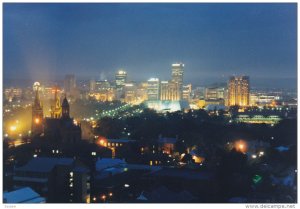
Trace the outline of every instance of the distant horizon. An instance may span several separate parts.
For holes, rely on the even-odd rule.
[[[273,89],[282,89],[297,90],[297,78],[256,78],[250,77],[250,88]],[[21,78],[7,78],[3,81],[4,87],[28,87],[32,85],[36,81],[42,82],[46,82],[47,84],[52,83],[59,83],[63,84],[65,74],[61,76],[57,76],[56,78],[48,80],[43,79]],[[191,83],[193,89],[196,87],[205,87],[210,86],[216,84],[223,84],[228,82],[229,76],[225,77],[212,77],[203,79],[199,79],[195,78],[194,80],[184,80],[184,85]],[[97,79],[96,77],[88,76],[78,76],[74,74],[77,82],[88,81],[92,79],[96,81],[105,80],[103,79]],[[140,80],[130,79],[130,74],[128,77],[128,82],[136,82],[138,83],[143,82],[147,82],[148,78],[144,80]],[[113,82],[115,78],[106,78],[107,81]],[[161,80],[169,80],[167,79],[162,79],[158,77]],[[73,73],[68,73],[71,74]]]

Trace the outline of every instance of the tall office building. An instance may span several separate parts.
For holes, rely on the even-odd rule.
[[[69,74],[65,76],[64,83],[64,87],[65,93],[71,94],[72,93],[73,93],[76,87],[76,84],[75,75],[71,74]]]
[[[241,76],[239,77],[235,76],[231,76],[229,80],[228,87],[228,105],[231,106],[238,105],[242,107],[249,106],[250,86],[249,81],[249,77],[247,76]]]
[[[116,88],[118,89],[122,89],[127,81],[127,72],[121,69],[121,70],[118,71],[115,76]]]
[[[179,88],[178,83],[171,81],[161,81],[160,86],[160,100],[165,101],[176,101],[180,100],[180,95],[178,90]]]
[[[136,102],[136,98],[137,88],[136,84],[132,82],[128,83],[126,83],[124,87],[124,101],[127,103],[134,103]]]
[[[183,83],[184,68],[184,64],[182,63],[174,63],[176,64],[172,64],[172,81],[176,83],[178,83],[178,91],[180,98],[181,99],[182,99]]]
[[[151,78],[148,80],[147,93],[148,97],[148,101],[152,101],[159,100],[160,98],[160,83],[158,78]]]
[[[183,100],[190,101],[191,97],[192,88],[192,84],[186,84],[188,85],[183,85],[182,98]]]

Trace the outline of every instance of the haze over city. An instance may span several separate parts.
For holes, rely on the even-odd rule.
[[[230,75],[250,75],[252,84],[262,87],[280,87],[292,88],[296,87],[297,68],[296,64],[297,10],[296,4],[157,4],[119,4],[115,3],[101,4],[40,4],[4,4],[4,79],[24,79],[40,80],[45,78],[55,80],[70,72],[83,79],[100,78],[112,79],[116,71],[121,68],[127,71],[130,79],[140,81],[153,77],[168,78],[171,64],[177,62],[184,62],[186,66],[185,82],[190,82],[196,85],[205,85],[210,82],[226,81]]]
[[[131,3],[4,3],[3,42],[3,125],[2,129],[3,165],[3,203],[84,203],[88,204],[125,203],[206,203],[237,203],[242,207],[259,207],[251,203],[261,203],[259,208],[294,208],[298,201],[297,128],[298,95],[297,90],[297,3],[250,4],[218,3],[163,3]],[[188,207],[199,207],[195,204]]]

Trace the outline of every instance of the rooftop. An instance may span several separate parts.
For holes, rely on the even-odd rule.
[[[103,159],[98,159],[96,163],[96,170],[99,171],[104,169],[113,167],[118,166],[124,165],[126,164],[125,160],[118,159],[106,158],[101,158]]]
[[[25,187],[14,191],[8,192],[4,192],[3,197],[4,201],[2,202],[7,203],[45,203],[45,198],[41,197],[40,196],[40,195],[30,188],[29,187]]]
[[[17,171],[23,171],[42,172],[50,172],[55,166],[60,165],[72,165],[74,161],[74,159],[72,158],[58,158],[40,157],[36,157],[38,158],[34,158],[25,165],[21,167],[14,169]]]

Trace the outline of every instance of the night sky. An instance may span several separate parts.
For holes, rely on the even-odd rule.
[[[200,86],[204,82],[225,80],[232,74],[240,75],[244,74],[249,75],[252,83],[258,83],[274,85],[296,85],[297,69],[297,3],[291,4],[196,4],[144,4],[114,4],[110,3],[86,4],[31,4],[5,3],[3,9],[3,21],[4,79],[12,78],[47,79],[56,79],[68,73],[73,73],[79,78],[112,79],[117,69],[122,68],[128,72],[129,79],[138,81],[145,80],[151,77],[158,77],[162,79],[171,79],[171,64],[180,61],[186,64],[184,83],[191,82]]]

